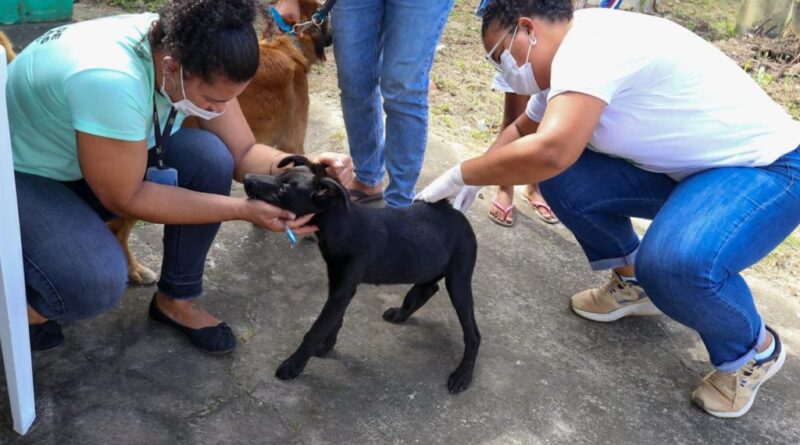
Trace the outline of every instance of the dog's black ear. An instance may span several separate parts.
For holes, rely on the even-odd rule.
[[[315,193],[317,197],[329,199],[341,199],[346,208],[350,209],[350,199],[349,194],[345,188],[336,180],[330,177],[324,177],[319,180]]]
[[[306,157],[298,155],[292,155],[284,158],[278,163],[277,167],[280,168],[286,167],[287,165],[292,164],[295,166],[311,166],[311,163]]]
[[[309,163],[308,165],[312,171],[316,178],[324,178],[329,176],[327,172],[327,165],[320,163]]]

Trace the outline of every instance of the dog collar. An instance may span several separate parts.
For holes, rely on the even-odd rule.
[[[296,35],[292,26],[291,26],[285,21],[280,13],[274,6],[270,6],[269,11],[279,29],[283,32],[289,34],[293,36]]]

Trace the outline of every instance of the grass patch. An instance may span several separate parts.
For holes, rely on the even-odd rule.
[[[790,235],[787,239],[765,258],[753,267],[754,271],[763,278],[783,285],[790,293],[794,293],[794,296],[800,297],[800,288],[797,287],[797,275],[800,270],[800,231],[796,231],[793,235]]]

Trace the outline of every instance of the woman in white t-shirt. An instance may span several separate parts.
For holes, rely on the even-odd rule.
[[[740,271],[762,259],[795,229],[800,221],[800,126],[741,69],[712,45],[679,25],[657,17],[600,9],[572,11],[571,0],[494,0],[485,11],[482,33],[488,59],[498,67],[507,83],[518,93],[532,96],[527,112],[505,130],[489,153],[457,164],[420,193],[416,199],[433,202],[456,194],[455,206],[466,212],[481,185],[510,185],[536,182],[561,222],[574,233],[594,270],[613,269],[611,280],[601,288],[583,291],[572,297],[571,307],[579,316],[607,323],[628,315],[665,314],[700,333],[715,368],[693,393],[693,400],[713,416],[738,417],[748,412],[759,386],[779,370],[787,355],[776,332],[763,323]],[[631,227],[630,216],[654,220],[641,241]]]

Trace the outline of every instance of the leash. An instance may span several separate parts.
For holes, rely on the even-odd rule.
[[[309,21],[298,23],[293,26],[288,24],[274,6],[269,6],[268,10],[280,30],[285,33],[295,36],[304,32],[313,26],[320,28],[328,19],[329,15],[337,0],[326,0],[320,8],[314,13]]]

